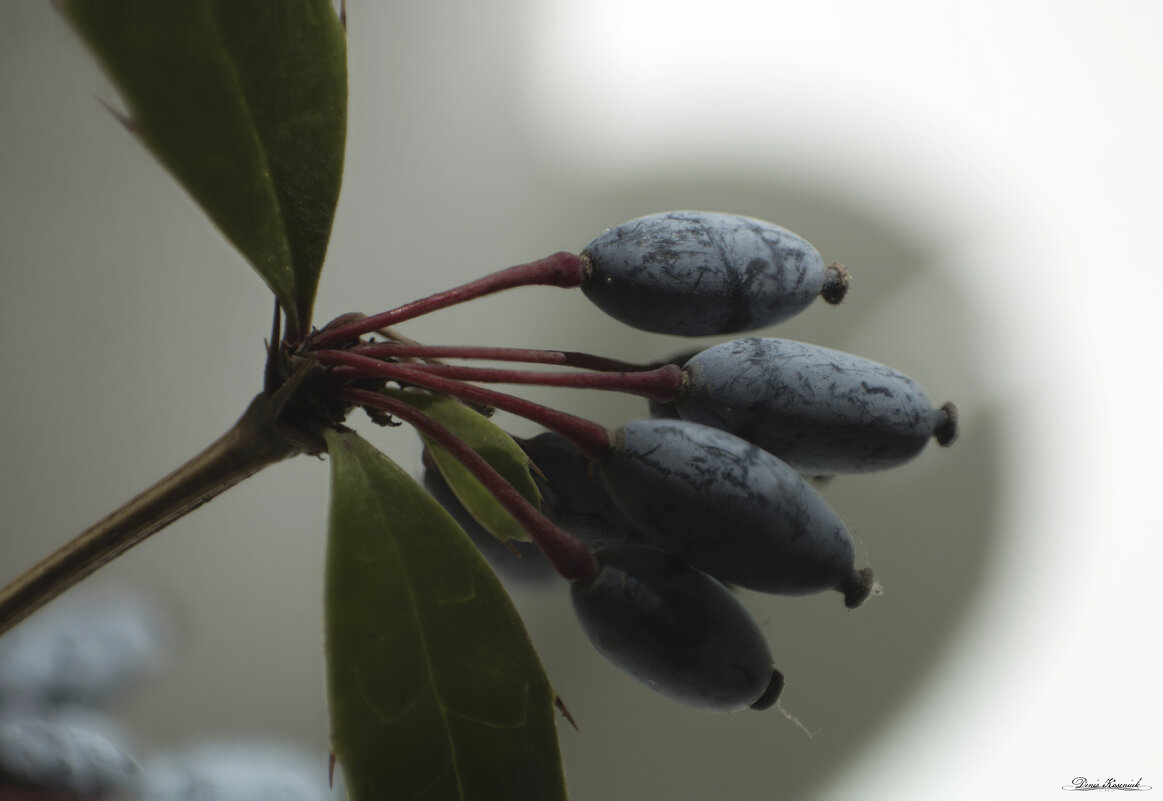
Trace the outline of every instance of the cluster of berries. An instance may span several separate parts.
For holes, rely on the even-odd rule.
[[[333,797],[310,755],[298,748],[274,743],[239,741],[212,742],[140,756],[141,749],[113,718],[110,707],[164,664],[173,645],[174,623],[153,599],[133,591],[107,586],[100,591],[62,598],[0,638],[0,799],[7,801],[77,801],[102,799],[128,801],[238,801],[264,798],[285,801],[322,801]]]
[[[719,711],[770,707],[784,686],[760,629],[727,585],[786,596],[838,590],[849,608],[861,605],[875,586],[871,570],[856,568],[853,540],[841,520],[812,486],[812,477],[887,469],[915,457],[932,437],[947,446],[956,436],[956,408],[950,403],[937,409],[916,383],[892,368],[849,354],[800,342],[756,337],[737,339],[661,365],[633,365],[580,353],[499,348],[422,346],[385,328],[423,313],[505,288],[533,284],[580,288],[601,310],[638,329],[687,337],[751,331],[789,318],[820,298],[839,304],[848,288],[848,274],[841,265],[827,266],[813,246],[787,229],[751,218],[707,212],[671,212],[639,218],[606,231],[579,254],[558,253],[373,317],[340,320],[309,338],[305,349],[344,383],[339,398],[409,422],[458,457],[526,529],[556,570],[572,582],[572,601],[583,630],[603,655],[653,689],[688,704]],[[542,490],[542,506],[535,508],[475,455],[415,409],[367,388],[374,380],[444,394],[529,417],[551,431],[521,442]],[[631,422],[611,431],[581,418],[472,384],[482,381],[604,388],[648,397],[652,419]],[[581,371],[554,373],[448,366],[437,357],[489,359],[569,366]],[[438,478],[428,483],[435,496],[454,506]],[[387,340],[365,343],[359,338],[376,330]]]

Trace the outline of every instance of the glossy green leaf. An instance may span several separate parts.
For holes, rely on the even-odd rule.
[[[386,389],[386,394],[414,406],[454,433],[480,455],[538,509],[541,502],[540,493],[530,471],[530,459],[510,435],[486,417],[452,398],[415,391]],[[510,539],[529,541],[530,535],[500,504],[492,494],[453,456],[427,438],[423,439],[441,474],[465,509],[488,531],[503,541]]]
[[[350,800],[391,799],[553,801],[566,797],[555,726],[554,693],[518,615],[490,567],[449,515],[404,471],[355,433],[326,433],[332,469],[332,492],[326,573],[325,610],[328,691],[333,750],[342,768]]]
[[[58,5],[112,79],[129,112],[127,125],[169,170],[272,289],[284,309],[291,332],[306,333],[340,188],[345,140],[347,89],[345,36],[331,0],[298,0],[292,3],[227,0],[58,0]]]

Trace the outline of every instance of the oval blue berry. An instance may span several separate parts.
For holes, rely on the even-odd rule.
[[[675,700],[708,710],[726,712],[753,706],[765,708],[775,702],[783,683],[783,676],[772,667],[772,657],[761,631],[742,604],[719,583],[670,554],[645,546],[620,546],[597,553],[600,570],[592,580],[574,582],[570,591],[575,612],[588,638],[607,659],[649,687]]]
[[[714,212],[678,211],[645,216],[610,229],[590,243],[581,254],[591,272],[582,290],[599,308],[622,322],[647,331],[688,336],[728,333],[756,329],[788,318],[806,308],[822,292],[833,302],[839,302],[847,279],[842,269],[826,268],[818,252],[805,239],[777,225],[752,218]]]
[[[615,431],[610,452],[598,462],[603,482],[622,511],[653,543],[721,581],[773,594],[800,595],[834,589],[844,593],[847,606],[858,606],[872,590],[872,571],[854,569],[854,542],[841,520],[816,491],[790,466],[760,448],[732,434],[688,421],[646,420],[628,423]]]
[[[355,798],[343,790],[342,771],[335,771],[334,782],[337,788],[329,791],[327,770],[319,768],[318,754],[293,747],[250,740],[211,742],[164,753],[149,760],[133,798],[155,801],[318,801]]]
[[[27,619],[0,640],[0,708],[100,704],[134,684],[163,663],[171,635],[170,622],[160,607],[147,597],[131,590],[107,587],[78,598],[68,597]]]
[[[688,379],[675,406],[681,418],[728,431],[779,457],[797,470],[809,474],[860,473],[892,468],[916,456],[935,435],[944,445],[951,441],[952,408],[934,409],[931,400],[913,380],[893,368],[851,354],[806,343],[770,338],[745,338],[714,346],[691,358],[684,367]]]
[[[17,707],[5,710],[0,717],[0,798],[128,798],[139,777],[140,767],[129,754],[124,737],[113,722],[102,713],[78,707],[44,710]],[[25,786],[27,795],[11,785]],[[31,788],[57,792],[34,793]]]

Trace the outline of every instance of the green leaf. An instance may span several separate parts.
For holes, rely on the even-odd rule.
[[[112,79],[129,112],[128,126],[169,170],[272,289],[287,315],[288,330],[301,336],[307,332],[342,178],[346,122],[347,85],[345,36],[330,0],[271,2],[243,0],[58,0],[59,7]]]
[[[356,434],[329,432],[325,435],[332,465],[332,493],[326,574],[325,609],[328,690],[334,754],[343,768],[350,800],[393,799],[548,801],[567,798],[555,729],[554,693],[518,615],[491,569],[450,516],[403,470]]]
[[[510,435],[486,417],[452,398],[426,393],[388,388],[385,394],[414,406],[454,433],[493,467],[536,508],[540,508],[541,495],[530,471],[530,459]],[[422,437],[441,474],[465,509],[487,530],[503,542],[509,539],[530,541],[529,534],[501,505],[491,493],[453,456],[426,437]]]

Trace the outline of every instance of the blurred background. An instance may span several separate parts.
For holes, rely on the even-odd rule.
[[[780,711],[713,716],[681,708],[606,665],[576,627],[564,585],[513,592],[551,678],[581,728],[558,728],[573,799],[1056,799],[1076,776],[1163,786],[1158,608],[1160,517],[1151,500],[1157,481],[1159,204],[1163,6],[1144,0],[974,3],[593,0],[491,2],[356,3],[349,8],[350,110],[346,176],[315,314],[318,324],[353,309],[371,313],[556,250],[579,250],[606,227],[655,211],[692,208],[742,213],[784,224],[851,269],[854,287],[841,308],[817,307],[765,334],[813,341],[893,365],[963,411],[961,440],[890,473],[837,479],[824,492],[858,539],[858,561],[874,567],[886,593],[852,613],[833,595],[796,599],[746,596],[788,681]],[[270,294],[167,175],[99,105],[115,95],[48,2],[9,5],[0,32],[0,352],[0,510],[0,582],[5,582],[209,443],[235,420],[260,385]],[[259,739],[287,742],[327,760],[320,615],[328,465],[305,457],[268,469],[105,568],[72,595],[122,583],[154,596],[176,622],[169,663],[117,702],[117,717],[144,753],[202,742]],[[654,360],[702,343],[634,332],[597,312],[575,292],[527,288],[406,324],[420,341],[573,348],[630,360]],[[645,414],[645,403],[590,393],[524,393],[611,425]],[[418,446],[409,431],[361,430],[418,475]],[[534,434],[531,424],[500,417],[516,434]]]

